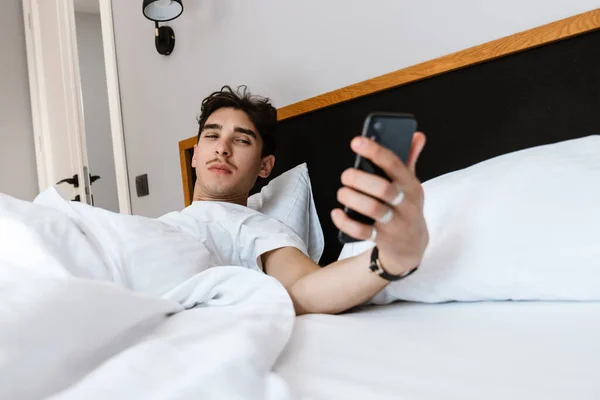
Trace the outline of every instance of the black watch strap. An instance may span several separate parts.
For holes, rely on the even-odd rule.
[[[382,278],[389,281],[397,281],[407,277],[417,270],[418,266],[402,274],[398,275],[394,275],[389,273],[384,269],[379,260],[378,255],[378,248],[379,247],[375,246],[372,251],[370,261],[369,269],[373,272],[377,274]]]

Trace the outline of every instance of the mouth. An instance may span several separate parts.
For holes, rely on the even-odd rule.
[[[230,168],[224,164],[212,164],[208,169],[213,172],[215,173],[222,174],[231,174],[232,172],[231,168]]]

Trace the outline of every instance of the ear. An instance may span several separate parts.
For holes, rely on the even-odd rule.
[[[194,147],[194,151],[191,164],[192,166],[192,168],[196,168],[197,149],[197,144],[195,144]]]
[[[261,166],[258,175],[263,178],[267,178],[270,174],[274,166],[275,162],[275,156],[273,155],[268,155],[270,156],[263,157],[261,161]]]

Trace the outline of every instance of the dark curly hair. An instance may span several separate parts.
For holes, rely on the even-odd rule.
[[[235,92],[230,86],[226,85],[221,88],[221,90],[214,92],[202,101],[201,109],[201,113],[198,119],[199,128],[198,135],[198,140],[207,120],[212,113],[221,108],[234,108],[245,112],[253,123],[261,137],[263,142],[262,157],[274,154],[275,150],[275,137],[277,126],[277,110],[270,102],[269,98],[253,95],[250,93],[245,85],[239,86]]]

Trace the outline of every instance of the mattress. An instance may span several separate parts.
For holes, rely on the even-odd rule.
[[[298,399],[413,399],[417,400],[448,399],[600,399],[600,303],[489,302],[432,304],[398,303],[390,305],[364,308],[342,315],[308,315],[297,318],[292,338],[277,363],[276,370],[288,382]]]

